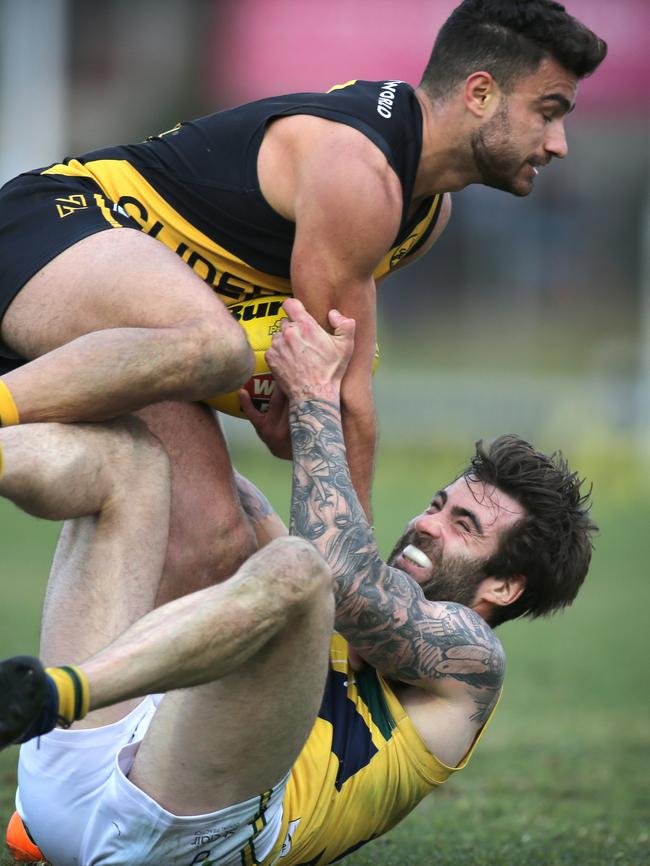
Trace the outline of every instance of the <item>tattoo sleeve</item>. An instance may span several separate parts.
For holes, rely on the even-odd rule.
[[[367,660],[385,675],[412,684],[439,683],[441,690],[453,683],[463,684],[474,702],[475,711],[471,719],[480,724],[489,714],[498,696],[503,681],[504,661],[501,645],[487,624],[469,608],[448,602],[432,602],[426,599],[419,585],[407,574],[386,564],[379,555],[372,531],[351,483],[344,445],[338,404],[319,399],[305,399],[291,405],[290,416],[294,461],[290,531],[312,541],[334,572],[336,590],[336,628]]]

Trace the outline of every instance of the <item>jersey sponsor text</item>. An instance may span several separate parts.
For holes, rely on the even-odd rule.
[[[390,119],[392,115],[393,104],[395,99],[395,91],[397,86],[403,82],[396,80],[385,82],[382,86],[379,96],[377,106],[377,110],[380,115],[386,119]]]

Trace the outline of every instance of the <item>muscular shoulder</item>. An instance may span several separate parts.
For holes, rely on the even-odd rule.
[[[308,114],[297,114],[275,120],[269,128],[264,139],[264,145],[279,145],[299,163],[307,163],[314,154],[325,153],[330,161],[329,166],[330,171],[347,159],[360,160],[380,173],[392,170],[385,155],[373,140],[353,125]]]
[[[387,236],[391,241],[399,226],[402,209],[402,192],[400,180],[383,153],[370,139],[358,130],[346,124],[308,115],[297,115],[275,121],[267,133],[260,153],[259,174],[263,192],[273,206],[287,218],[297,222],[305,210],[331,214],[334,222],[346,221],[346,208],[353,206],[357,213],[372,212],[378,215],[378,223],[388,225]]]

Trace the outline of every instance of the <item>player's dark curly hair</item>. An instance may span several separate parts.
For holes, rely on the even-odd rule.
[[[490,72],[504,93],[511,92],[518,78],[535,72],[544,58],[549,55],[580,80],[593,73],[608,53],[606,43],[575,18],[568,14],[561,4],[552,0],[464,0],[452,13],[438,33],[429,61],[420,84],[431,99],[441,99],[474,72],[481,70]]]
[[[526,589],[516,602],[496,610],[490,624],[494,626],[507,620],[523,616],[534,618],[568,606],[575,598],[588,570],[592,552],[592,535],[598,528],[589,516],[591,488],[582,493],[583,480],[570,470],[561,452],[546,455],[516,435],[509,434],[497,438],[486,448],[480,440],[476,445],[476,453],[463,475],[496,487],[513,498],[525,509],[526,515],[505,532],[495,553],[486,564],[484,574],[500,577],[522,574],[526,579]]]

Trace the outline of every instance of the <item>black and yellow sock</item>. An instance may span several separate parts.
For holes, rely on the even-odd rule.
[[[45,670],[37,658],[25,656],[17,656],[0,662],[0,748],[13,743],[23,743],[51,732],[57,725],[66,728],[75,721],[81,719],[88,713],[90,700],[88,679],[78,668],[72,666],[52,667]]]
[[[4,427],[19,424],[19,414],[11,392],[4,381],[0,378],[0,427]]]
[[[62,666],[60,667],[47,667],[45,672],[55,686],[58,698],[58,705],[56,709],[56,714],[58,718],[58,724],[65,727],[85,717],[89,710],[90,697],[88,680],[81,670],[73,666]]]

